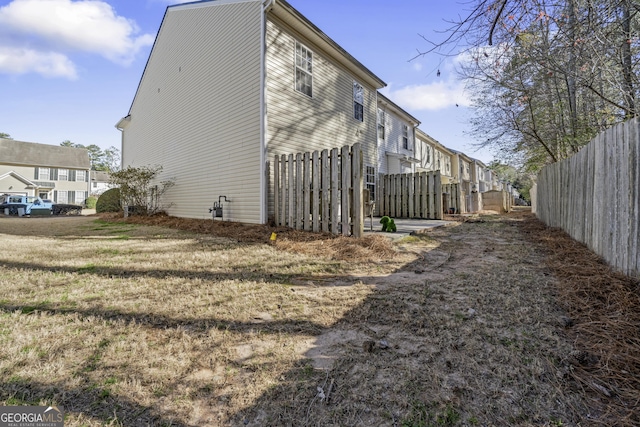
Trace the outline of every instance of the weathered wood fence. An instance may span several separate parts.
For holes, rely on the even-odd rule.
[[[277,225],[284,226],[301,230],[329,232],[349,236],[362,237],[364,230],[363,201],[363,155],[360,143],[349,146],[327,150],[275,156],[274,163],[274,215]]]
[[[615,126],[600,134],[579,152],[569,159],[546,166],[538,175],[535,211],[539,218],[549,226],[562,228],[575,239],[586,244],[589,248],[601,256],[611,265],[628,275],[640,277],[640,187],[640,131],[638,118]]]
[[[443,184],[442,188],[443,208],[444,212],[458,214],[463,213],[463,195],[459,184]]]
[[[386,215],[395,218],[436,219],[442,219],[443,211],[443,188],[439,171],[434,172],[425,172],[409,174],[394,174],[390,175],[380,174],[378,184],[377,210],[380,216]]]

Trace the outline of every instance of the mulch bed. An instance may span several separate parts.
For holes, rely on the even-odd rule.
[[[569,337],[573,339],[576,350],[566,356],[570,366],[565,375],[573,380],[572,385],[581,389],[594,403],[594,410],[602,412],[597,416],[601,420],[609,420],[605,425],[618,426],[640,426],[640,281],[614,271],[605,261],[582,244],[574,240],[562,230],[547,227],[537,219],[532,217],[522,223],[523,232],[531,241],[542,245],[546,252],[546,265],[557,279],[558,299],[568,315],[565,324]]]

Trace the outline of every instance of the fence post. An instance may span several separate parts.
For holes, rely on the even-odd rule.
[[[311,191],[311,157],[309,152],[305,152],[303,155],[303,199],[302,203],[303,213],[302,219],[303,223],[303,229],[306,231],[310,231],[312,229],[311,224]]]
[[[323,232],[328,232],[330,223],[330,191],[331,183],[330,178],[331,174],[329,159],[328,150],[324,148],[321,153],[322,183],[321,181],[322,191],[322,211],[321,228]]]
[[[443,219],[443,212],[442,199],[443,192],[440,172],[435,172],[433,175],[434,185],[435,207],[435,214],[433,217],[440,220]]]
[[[320,190],[320,162],[319,155],[318,151],[314,151],[312,155],[312,201],[312,231],[317,232],[320,230],[320,223],[319,219],[320,209],[320,196],[319,198]]]
[[[274,165],[274,220],[276,225],[279,225],[280,215],[279,203],[280,201],[280,171],[279,156],[275,154]]]
[[[357,143],[352,146],[351,152],[352,160],[352,199],[353,205],[351,208],[351,212],[353,219],[353,228],[352,233],[354,237],[362,237],[364,230],[364,220],[363,215],[364,211],[363,200],[363,190],[364,186],[363,171],[363,154],[360,143]]]
[[[296,185],[295,192],[295,228],[299,230],[303,229],[303,217],[302,213],[303,209],[303,184],[302,161],[302,154],[297,152],[295,161],[296,165],[296,174],[295,181]]]
[[[295,197],[294,164],[294,158],[293,154],[289,154],[288,159],[288,180],[289,184],[288,193],[288,213],[287,226],[291,228],[295,228]]]
[[[331,185],[330,183],[331,191],[331,231],[334,235],[339,233],[339,224],[338,220],[339,208],[338,210],[339,202],[339,152],[338,148],[331,149]]]
[[[341,175],[342,179],[341,188],[341,220],[342,234],[347,237],[350,233],[350,205],[351,175],[350,146],[343,146],[341,150]]]

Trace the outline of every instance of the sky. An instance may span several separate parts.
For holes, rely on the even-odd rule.
[[[95,144],[103,149],[113,146],[120,149],[120,133],[114,125],[127,114],[167,6],[181,2],[174,0],[0,0],[0,131],[17,140],[57,145],[66,140],[83,145]],[[475,150],[468,123],[472,116],[469,97],[456,72],[457,59],[430,55],[413,58],[430,47],[425,39],[440,41],[446,36],[441,32],[449,27],[448,22],[467,12],[465,6],[457,1],[423,0],[287,0],[291,5],[387,84],[381,92],[420,121],[420,129],[447,146],[488,163],[493,157],[490,152]]]

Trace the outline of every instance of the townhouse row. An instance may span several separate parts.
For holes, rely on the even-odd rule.
[[[325,150],[357,143],[362,145],[366,187],[375,199],[379,175],[439,170],[445,182],[459,182],[465,195],[465,211],[480,209],[479,198],[471,197],[478,192],[502,188],[494,174],[481,162],[444,146],[419,128],[419,121],[378,91],[386,86],[385,82],[335,42],[285,0],[215,0],[175,5],[167,8],[128,113],[115,126],[121,133],[123,166],[162,165],[160,180],[174,180],[175,186],[164,195],[168,213],[173,216],[199,218],[206,217],[213,202],[224,194],[233,208],[224,218],[247,223],[266,223],[273,214],[273,173],[268,164],[277,155]]]
[[[374,199],[380,174],[390,174],[440,170],[444,181],[461,183],[465,195],[465,211],[480,209],[476,191],[499,189],[501,185],[485,164],[448,148],[418,128],[421,122],[379,92],[387,84],[335,42],[285,0],[216,0],[175,5],[167,8],[128,113],[115,126],[121,133],[123,166],[162,165],[160,180],[174,180],[175,186],[164,195],[168,213],[175,217],[207,218],[211,204],[224,194],[232,207],[224,218],[247,223],[266,223],[273,214],[273,172],[268,165],[277,155],[325,150],[358,143],[362,146],[366,186]]]

